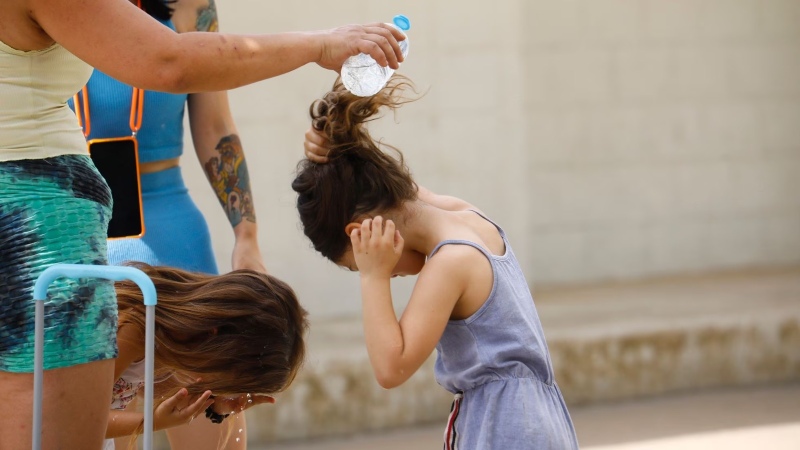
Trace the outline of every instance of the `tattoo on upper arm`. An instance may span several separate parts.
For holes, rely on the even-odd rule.
[[[208,6],[198,10],[198,15],[196,25],[197,31],[214,32],[218,32],[218,17],[216,7],[214,0],[208,0]]]
[[[233,227],[245,220],[256,223],[256,221],[247,167],[240,139],[237,135],[234,134],[221,138],[215,149],[220,154],[211,158],[205,163],[204,168],[210,182]]]

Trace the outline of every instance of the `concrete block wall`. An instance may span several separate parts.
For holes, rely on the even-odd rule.
[[[606,1],[527,2],[523,8],[531,33],[523,37],[525,70],[532,83],[526,84],[524,111],[529,126],[527,135],[531,201],[528,232],[532,236],[529,271],[536,281],[554,283],[634,278],[675,273],[794,263],[800,258],[800,135],[795,131],[800,112],[800,34],[800,1]]]
[[[387,20],[399,12],[412,18],[410,57],[402,68],[427,95],[374,125],[372,133],[401,148],[418,181],[434,190],[461,196],[478,205],[505,227],[531,283],[544,285],[583,283],[745,267],[790,265],[800,262],[800,18],[799,0],[594,0],[414,1],[266,2],[241,0],[218,2],[222,30],[246,33],[321,29],[348,23]],[[299,229],[290,184],[296,162],[302,157],[302,135],[308,125],[307,106],[330,87],[336,75],[311,65],[285,76],[230,92],[233,111],[248,158],[260,228],[260,241],[270,270],[295,287],[316,320],[359,313],[358,279],[316,256]],[[233,235],[197,164],[189,153],[184,164],[190,190],[209,219],[220,269],[229,269]],[[398,309],[410,291],[411,281],[397,283]]]

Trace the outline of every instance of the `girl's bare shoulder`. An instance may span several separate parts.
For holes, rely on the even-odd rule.
[[[422,186],[418,186],[418,199],[438,208],[449,211],[454,211],[477,210],[475,206],[464,200],[454,196],[437,194]]]

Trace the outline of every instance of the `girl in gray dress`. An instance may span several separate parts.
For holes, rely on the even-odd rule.
[[[338,79],[331,91],[311,106],[312,128],[306,135],[306,159],[300,163],[292,188],[298,193],[297,206],[305,234],[321,254],[339,265],[360,272],[365,338],[370,361],[379,384],[388,389],[404,383],[436,349],[438,353],[435,369],[437,381],[455,397],[445,433],[444,449],[511,449],[566,450],[578,448],[573,425],[554,376],[545,338],[527,282],[502,229],[469,203],[453,197],[437,195],[415,184],[398,150],[398,159],[380,150],[363,125],[383,107],[393,109],[407,101],[400,94],[410,83],[396,75],[383,91],[372,97],[358,98],[347,92]],[[418,275],[412,295],[399,321],[393,309],[390,278],[405,275]]]

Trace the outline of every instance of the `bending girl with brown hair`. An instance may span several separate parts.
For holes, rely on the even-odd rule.
[[[205,410],[208,418],[218,423],[230,414],[242,411],[257,404],[275,402],[271,395],[286,389],[293,380],[303,361],[305,353],[304,334],[307,328],[306,312],[299,303],[293,290],[284,282],[270,275],[250,270],[239,270],[221,275],[209,275],[165,267],[154,267],[141,263],[136,263],[154,282],[158,298],[155,333],[155,375],[157,396],[166,399],[154,408],[154,428],[163,429],[187,423]],[[119,356],[115,362],[115,383],[106,439],[140,434],[143,413],[123,411],[143,385],[145,310],[140,289],[129,280],[115,283],[119,312],[118,342]],[[113,448],[113,441],[107,440],[105,448]]]
[[[503,230],[470,203],[454,197],[437,195],[416,185],[397,148],[397,159],[383,152],[364,127],[383,107],[393,110],[407,101],[402,92],[411,86],[407,79],[396,75],[375,97],[357,98],[345,90],[338,79],[330,92],[311,105],[312,129],[306,133],[306,160],[300,163],[292,188],[298,193],[297,206],[305,234],[321,254],[340,266],[360,272],[364,328],[367,351],[379,385],[390,389],[407,381],[436,348],[435,374],[439,384],[455,395],[445,434],[445,448],[569,450],[578,447],[573,425],[554,376],[545,338],[527,282]],[[392,276],[418,275],[411,297],[399,321],[395,315],[390,284]]]

